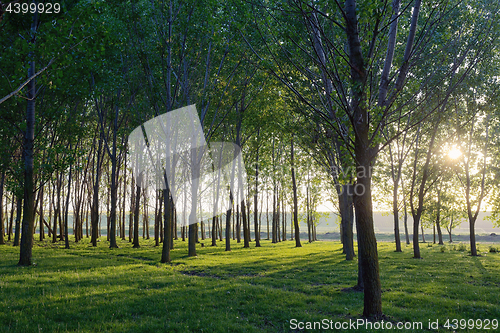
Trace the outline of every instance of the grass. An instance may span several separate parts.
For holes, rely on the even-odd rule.
[[[325,319],[341,322],[360,319],[363,306],[363,294],[344,290],[356,284],[357,261],[345,262],[339,242],[325,242],[303,243],[303,248],[294,248],[294,242],[288,241],[276,244],[264,240],[261,248],[244,249],[242,244],[232,243],[233,251],[225,253],[223,243],[219,242],[217,247],[197,247],[198,257],[187,258],[187,244],[179,241],[172,252],[172,264],[159,264],[161,248],[155,247],[153,241],[141,239],[141,248],[134,250],[129,242],[119,241],[119,249],[108,249],[104,238],[95,249],[85,241],[65,250],[62,243],[36,242],[33,251],[35,267],[16,267],[19,249],[5,244],[0,247],[0,332],[261,332],[291,332],[290,319],[315,322]],[[395,253],[393,243],[379,243],[379,255],[383,297],[383,310],[390,322],[423,322],[424,332],[430,322],[439,319],[440,329],[427,331],[451,332],[443,327],[446,319],[500,319],[498,292],[500,284],[500,254],[491,252],[483,245],[481,257],[472,257],[465,251],[453,250],[453,246],[421,246],[422,260],[412,259],[412,247],[405,247],[402,253]]]

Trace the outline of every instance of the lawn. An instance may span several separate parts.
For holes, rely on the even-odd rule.
[[[65,251],[62,243],[36,242],[33,251],[35,267],[16,267],[19,249],[8,245],[0,245],[0,332],[282,332],[299,331],[299,322],[319,322],[334,326],[361,319],[364,294],[347,290],[357,282],[357,261],[345,262],[339,242],[303,242],[303,248],[294,248],[294,242],[287,241],[276,244],[264,240],[261,248],[243,249],[243,243],[232,243],[233,251],[225,253],[222,241],[215,247],[197,247],[198,257],[187,258],[187,244],[176,240],[171,264],[159,264],[161,248],[155,247],[153,240],[141,239],[141,249],[133,249],[129,242],[119,241],[119,249],[108,249],[106,240],[102,239],[97,248],[92,248],[86,240]],[[422,322],[424,329],[384,330],[403,332],[421,331],[438,332],[453,332],[443,326],[447,319],[500,319],[499,295],[500,279],[500,253],[490,253],[487,245],[479,245],[481,257],[472,257],[458,245],[432,246],[421,244],[423,260],[412,259],[412,247],[403,247],[403,253],[394,253],[394,243],[380,242],[379,251],[385,321],[395,326],[399,322]],[[439,330],[428,329],[429,322],[439,321]],[[455,332],[477,332],[481,330],[458,328]],[[368,328],[342,331],[373,331]]]

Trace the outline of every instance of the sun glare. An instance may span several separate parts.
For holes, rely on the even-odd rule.
[[[452,159],[458,159],[462,154],[462,152],[455,146],[452,146],[448,152],[448,156]]]

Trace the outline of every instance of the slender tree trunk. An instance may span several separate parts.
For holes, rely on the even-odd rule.
[[[222,225],[222,215],[218,215],[216,221],[217,221],[217,225],[219,236],[219,241],[223,242]]]
[[[3,207],[4,187],[5,175],[5,171],[2,171],[1,177],[0,180],[0,245],[4,245],[5,244],[4,231],[4,212]],[[43,229],[43,224],[41,224],[41,228]],[[44,237],[40,236],[42,241]],[[41,231],[41,235],[42,235],[42,232]]]
[[[312,242],[311,227],[310,211],[309,206],[309,184],[308,182],[306,189],[306,212],[307,220],[308,234],[308,238],[310,244]]]
[[[14,241],[13,246],[19,246],[20,242],[20,231],[22,212],[22,208],[23,200],[21,196],[18,196],[16,202],[16,213],[15,226]]]
[[[68,221],[69,203],[71,191],[70,192],[71,187],[72,175],[72,168],[70,165],[70,169],[68,179],[68,184],[66,202],[65,207],[64,226],[65,232],[64,230],[65,236],[65,248],[68,249],[70,248],[69,242],[68,227]],[[70,143],[70,151],[71,149],[72,145]]]
[[[139,223],[140,203],[141,187],[138,185],[136,185],[136,194],[134,204],[134,230],[133,244],[133,248],[138,248],[140,247],[139,242]],[[142,175],[140,175],[141,178],[142,180]]]
[[[439,189],[438,194],[438,204],[436,220],[436,225],[438,236],[438,244],[440,245],[444,245],[443,240],[443,238],[440,223],[441,204],[441,192]]]
[[[449,236],[449,241],[450,243],[454,242],[452,240],[452,233],[453,219],[453,217],[454,219],[453,214],[450,219],[449,229],[448,227],[447,229]]]
[[[123,185],[122,206],[122,213],[121,230],[120,235],[122,240],[126,240],[125,231],[125,227],[126,205],[125,207],[127,192],[127,162],[128,160],[126,152],[124,155],[125,163],[123,181]]]
[[[472,257],[473,256],[477,256],[476,238],[475,235],[475,225],[476,219],[469,220],[470,242],[471,252]]]
[[[217,217],[215,216],[213,216],[212,221],[212,231],[211,236],[212,246],[217,246],[217,232],[216,228],[217,224]]]
[[[49,217],[48,222],[49,226],[52,221],[52,216],[53,200],[53,196],[51,193],[50,188],[51,190],[50,183],[51,182],[47,183],[49,194],[48,192],[49,200]],[[49,239],[51,237],[53,233],[49,227],[48,234]]]
[[[399,178],[396,178],[394,183],[393,190],[393,206],[394,226],[395,238],[396,248],[396,252],[402,252],[400,236],[399,225],[399,219],[398,198],[398,190]]]
[[[43,186],[41,186],[38,193],[38,198],[35,207],[35,212],[38,212],[39,218],[39,240],[43,242],[44,236],[44,226],[43,207]],[[38,205],[39,203],[40,207],[38,211],[37,210]],[[1,203],[2,201],[0,199],[0,206],[1,208]]]
[[[231,246],[230,242],[231,238],[231,216],[233,197],[232,191],[230,191],[230,203],[229,208],[226,213],[226,222],[225,241],[226,244],[225,251],[231,251]]]
[[[35,118],[35,99],[36,95],[35,82],[33,78],[28,84],[26,124],[23,149],[24,171],[24,200],[22,230],[20,252],[20,259],[17,265],[28,266],[32,264],[33,231],[34,227],[34,190],[35,192],[33,173],[34,163],[33,158]],[[31,28],[33,42],[34,42],[38,21],[38,11],[35,11]],[[28,77],[35,75],[35,67],[34,54],[31,52],[31,59],[28,72]],[[37,3],[33,1],[34,5]]]
[[[159,191],[155,191],[155,203],[154,222],[154,234],[155,246],[159,246],[159,230],[160,218],[160,214],[159,210],[158,203],[160,200],[160,196],[158,192]]]
[[[8,241],[11,241],[11,238],[13,234],[13,233],[14,214],[16,202],[14,194],[12,194],[11,203],[10,220],[8,228]]]
[[[293,201],[293,219],[295,234],[295,239],[296,247],[301,247],[300,236],[300,232],[298,220],[298,204],[297,187],[295,174],[294,157],[294,142],[293,137],[292,135],[291,144],[291,169],[292,179]]]
[[[341,219],[342,233],[344,253],[346,254],[346,260],[352,260],[355,255],[354,249],[353,234],[353,223],[354,219],[353,204],[353,185],[349,183],[341,186],[341,192],[339,195],[339,206],[341,215]]]
[[[339,199],[339,209],[341,217],[341,229],[342,241],[344,252],[346,256],[346,260],[353,260],[355,255],[354,252],[353,235],[352,222],[354,218],[353,209],[353,184],[346,184],[345,185],[341,185],[340,192],[338,195]]]
[[[170,192],[167,185],[167,189],[163,189],[164,213],[164,225],[163,229],[164,235],[164,239],[162,248],[162,252],[161,263],[167,263],[171,261],[170,254],[170,240],[172,237],[171,230],[172,230],[170,225],[172,221],[171,210],[171,206],[172,202],[170,198]],[[167,182],[165,176],[165,183],[168,184]]]
[[[282,197],[282,205],[281,205],[283,209],[282,210],[282,240],[284,241],[288,240],[286,238],[286,206],[284,200],[285,202],[284,194]]]
[[[149,239],[149,218],[148,203],[149,199],[147,195],[147,191],[143,191],[144,207],[143,212],[143,239]]]
[[[404,226],[405,230],[406,244],[409,245],[410,243],[408,228],[407,220],[408,220],[407,210],[406,203],[404,203]]]
[[[189,218],[188,237],[188,256],[191,257],[197,256],[196,249],[197,237],[198,233],[197,222],[197,207],[199,183],[200,167],[196,161],[198,160],[198,155],[194,148],[191,153],[191,177],[193,180],[191,186],[191,205]]]
[[[99,227],[100,223],[99,205],[99,188],[101,168],[101,160],[103,139],[102,132],[99,136],[98,145],[98,149],[96,152],[97,158],[97,162],[94,166],[95,170],[95,181],[93,187],[93,200],[91,210],[91,232],[92,230],[91,238],[91,242],[93,247],[97,247],[97,240],[99,237]]]
[[[57,209],[56,209],[59,228],[60,233],[59,234],[59,239],[63,241],[64,235],[64,222],[62,218],[63,211],[62,210],[62,206],[63,186],[63,176],[64,176],[62,172],[60,172],[59,175],[57,185]]]
[[[255,240],[256,244],[255,247],[260,247],[260,232],[258,222],[258,186],[259,164],[259,146],[257,145],[256,153],[255,174],[255,183],[254,204],[254,226]],[[257,134],[257,138],[259,138],[260,133],[260,129],[259,127]]]
[[[240,209],[240,205],[237,204],[236,207],[236,212],[235,216],[236,220],[236,235],[237,243],[240,243],[241,241],[241,218]]]
[[[241,200],[241,206],[242,218],[243,228],[244,244],[244,248],[248,248],[250,247],[249,242],[249,225],[247,222],[246,208],[245,203],[245,199]]]
[[[118,248],[116,240],[117,207],[118,176],[119,171],[117,168],[118,159],[117,156],[117,142],[118,120],[118,115],[119,109],[118,105],[115,105],[115,112],[113,124],[112,156],[110,156],[111,162],[111,184],[110,193],[111,197],[110,218],[110,224],[109,239],[110,243],[109,248]],[[119,91],[116,96],[119,98],[121,93]]]
[[[133,216],[134,218],[135,204],[135,198],[134,194],[135,184],[135,178],[131,176],[131,191],[130,189],[131,197],[130,195],[131,200],[130,204],[129,223],[129,242],[132,242],[133,237],[134,233],[134,221]]]

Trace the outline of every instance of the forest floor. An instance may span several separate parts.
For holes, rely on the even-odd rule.
[[[106,240],[102,238],[97,248],[92,248],[86,239],[66,250],[63,243],[36,242],[33,251],[34,267],[17,267],[19,249],[8,244],[0,246],[0,332],[294,332],[309,322],[319,322],[330,327],[360,320],[363,307],[363,293],[350,290],[357,282],[357,260],[346,261],[339,242],[303,242],[303,248],[295,248],[292,240],[274,244],[264,239],[261,248],[243,248],[243,243],[232,242],[232,252],[225,252],[223,242],[218,242],[217,247],[208,246],[211,240],[204,240],[205,247],[197,246],[198,257],[187,258],[187,244],[176,240],[171,264],[160,264],[161,248],[154,246],[154,240],[141,240],[141,248],[133,249],[128,241],[119,241],[119,249],[109,249]],[[446,320],[466,320],[475,319],[474,325],[489,325],[489,331],[494,331],[492,319],[500,319],[498,292],[500,285],[500,253],[489,252],[491,246],[479,244],[480,257],[470,257],[465,245],[454,244],[441,246],[421,243],[422,260],[412,259],[412,247],[403,245],[403,253],[395,253],[393,243],[380,242],[379,254],[385,324],[403,322],[408,325],[421,322],[423,329],[383,330],[389,332],[477,332],[483,330],[445,328]],[[346,332],[376,331],[361,326]],[[439,329],[429,329],[429,322],[439,321]],[[317,332],[328,331],[323,325]]]

